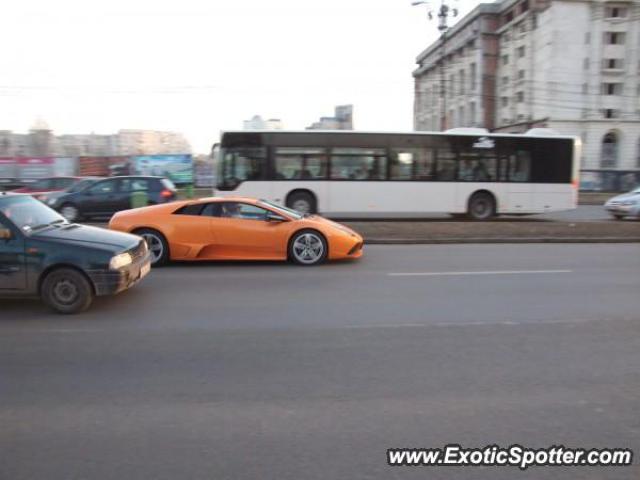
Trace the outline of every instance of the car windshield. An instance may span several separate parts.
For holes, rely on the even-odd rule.
[[[296,219],[300,219],[305,216],[296,211],[283,206],[278,205],[273,203],[266,200],[260,200],[260,203],[267,207],[280,213],[287,215]]]
[[[0,212],[24,232],[27,232],[60,223],[65,223],[66,221],[62,216],[42,203],[30,196],[15,196],[17,197],[3,198],[0,202]]]

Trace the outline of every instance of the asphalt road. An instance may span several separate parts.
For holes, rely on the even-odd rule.
[[[598,245],[476,245],[368,246],[363,260],[306,268],[274,263],[178,265],[156,270],[136,288],[113,299],[100,299],[86,315],[71,317],[52,316],[37,302],[3,301],[0,305],[0,480],[41,479],[396,479],[417,478],[631,479],[640,476],[640,277],[640,245]],[[511,467],[387,467],[385,451],[391,447],[441,447],[450,442],[476,447],[517,443],[528,446],[627,447],[636,450],[635,467],[539,467],[523,472]]]

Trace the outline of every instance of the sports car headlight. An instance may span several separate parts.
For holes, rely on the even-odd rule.
[[[122,253],[115,256],[111,259],[109,267],[113,270],[117,270],[127,266],[132,263],[132,256],[128,253]]]

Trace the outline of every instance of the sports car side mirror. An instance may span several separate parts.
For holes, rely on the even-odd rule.
[[[6,228],[0,228],[0,240],[10,240],[12,237],[12,231]]]
[[[265,220],[268,222],[283,222],[288,221],[283,217],[274,213],[267,213]]]

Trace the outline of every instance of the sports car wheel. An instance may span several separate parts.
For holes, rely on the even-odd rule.
[[[291,240],[289,250],[289,256],[295,263],[307,266],[320,264],[326,259],[328,251],[327,243],[323,236],[318,232],[311,230],[303,230],[295,234]]]
[[[165,238],[160,232],[150,229],[145,229],[134,232],[134,233],[142,237],[147,244],[151,257],[151,264],[154,266],[160,266],[167,263],[169,256],[169,249]]]

